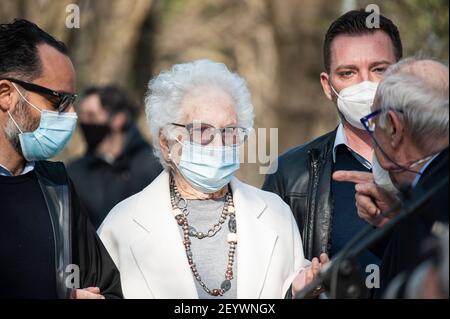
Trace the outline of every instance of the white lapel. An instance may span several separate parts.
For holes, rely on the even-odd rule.
[[[134,219],[135,222],[148,232],[143,237],[135,240],[131,246],[132,253],[152,295],[157,299],[172,298],[189,299],[198,298],[194,280],[187,260],[179,228],[172,214],[170,201],[169,180],[169,173],[163,172],[153,183],[142,192]]]
[[[260,197],[256,196],[250,186],[246,185],[234,178],[231,183],[236,211],[237,233],[238,237],[237,252],[237,298],[242,299],[242,298],[257,299],[259,298],[264,284],[268,268],[270,264],[273,251],[278,236],[276,232],[266,225],[259,219],[264,212],[266,204]]]

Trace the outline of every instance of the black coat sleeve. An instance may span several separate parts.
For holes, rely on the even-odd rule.
[[[72,259],[74,263],[80,267],[80,288],[95,287],[99,287],[102,295],[109,299],[114,299],[123,298],[121,286],[120,275],[118,270],[96,232],[88,217],[88,215],[72,184],[71,185],[72,225]]]

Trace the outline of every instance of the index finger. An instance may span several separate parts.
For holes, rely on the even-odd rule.
[[[350,182],[359,184],[360,183],[366,183],[373,182],[373,177],[372,173],[367,172],[355,171],[348,171],[340,170],[342,171],[337,171],[333,173],[332,177],[335,181],[344,182]]]

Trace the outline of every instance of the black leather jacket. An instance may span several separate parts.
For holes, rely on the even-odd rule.
[[[305,257],[310,260],[324,252],[329,253],[330,247],[331,221],[333,206],[331,191],[331,179],[333,162],[332,157],[332,152],[336,134],[335,130],[308,143],[294,148],[281,155],[276,163],[278,167],[276,173],[267,176],[263,186],[264,190],[276,193],[289,205],[296,219],[302,238]]]
[[[55,262],[57,290],[58,298],[71,298],[72,284],[79,285],[79,288],[98,287],[106,298],[123,298],[119,272],[99,238],[94,228],[90,222],[86,212],[78,197],[70,180],[67,175],[64,164],[59,162],[37,161],[35,165],[35,170],[48,210],[52,225],[55,245]],[[79,282],[75,283],[71,281],[73,265],[79,266]]]

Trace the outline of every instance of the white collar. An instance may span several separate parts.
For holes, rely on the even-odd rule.
[[[26,162],[23,171],[18,175],[24,175],[34,170],[35,166],[35,162],[33,161],[29,161],[31,162]],[[3,176],[7,176],[11,177],[14,176],[6,167],[0,164],[0,175]]]
[[[352,149],[348,142],[347,138],[345,134],[344,127],[342,123],[340,123],[337,129],[336,133],[335,142],[334,142],[332,154],[333,158],[333,162],[336,163],[336,148],[340,145],[345,145],[356,159],[364,166],[368,169],[372,169],[372,165],[370,161],[356,151]]]

